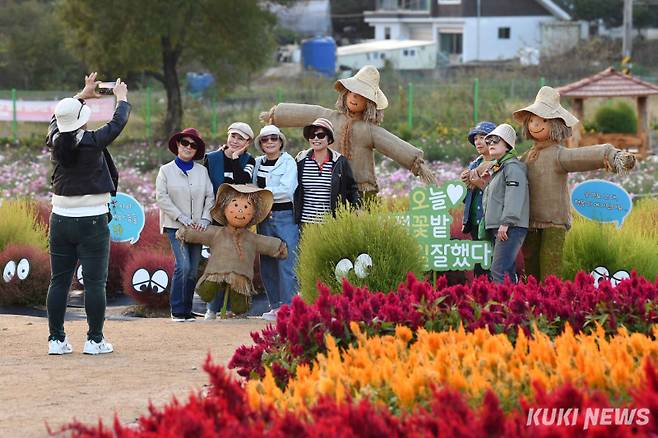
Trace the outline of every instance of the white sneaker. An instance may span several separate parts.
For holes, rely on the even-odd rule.
[[[72,353],[73,351],[71,344],[68,342],[68,338],[65,338],[65,341],[51,340],[48,343],[49,348],[48,355],[60,355]]]
[[[96,342],[92,340],[87,340],[84,346],[83,353],[86,354],[96,355],[101,354],[109,353],[113,352],[113,345],[107,342],[104,337],[100,342]]]
[[[217,317],[217,312],[214,312],[210,310],[207,310],[204,317],[204,320],[215,320]]]
[[[276,321],[277,317],[278,309],[273,309],[267,312],[262,315],[262,319],[266,320],[267,321]]]
[[[185,322],[185,320],[186,320],[184,315],[175,314],[171,314],[171,320],[177,322]]]

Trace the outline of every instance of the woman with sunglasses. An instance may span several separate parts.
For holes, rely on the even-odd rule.
[[[156,181],[156,201],[160,211],[160,231],[167,234],[175,259],[175,267],[170,295],[171,319],[178,322],[193,321],[192,306],[193,297],[201,254],[201,245],[183,243],[175,238],[176,231],[183,226],[189,226],[198,230],[205,230],[211,222],[210,210],[214,203],[213,189],[207,169],[202,165],[193,161],[204,158],[205,144],[195,128],[187,128],[174,134],[169,140],[169,148],[176,158],[160,168]]]
[[[116,193],[118,182],[118,172],[107,148],[122,131],[127,123],[131,108],[127,101],[127,86],[118,78],[112,91],[118,102],[112,120],[95,131],[86,131],[86,125],[91,115],[91,109],[85,103],[85,99],[98,98],[96,76],[95,71],[85,78],[85,85],[82,91],[72,98],[65,98],[57,104],[49,128],[46,142],[51,151],[51,160],[53,164],[52,183],[52,211],[49,230],[49,244],[51,267],[51,278],[47,296],[47,304],[49,328],[49,354],[56,355],[68,354],[73,351],[64,331],[64,320],[68,294],[76,265],[79,261],[83,269],[85,296],[85,307],[89,329],[83,353],[96,355],[113,352],[113,346],[105,340],[103,333],[106,304],[106,286],[108,271],[110,236],[108,225],[109,204],[111,195]]]
[[[271,310],[263,314],[263,319],[275,322],[277,312],[281,305],[290,304],[298,289],[298,282],[295,274],[296,252],[299,239],[299,228],[295,221],[293,206],[294,194],[298,184],[297,166],[293,157],[284,150],[287,141],[285,136],[275,125],[268,125],[263,127],[255,140],[256,144],[264,154],[255,159],[253,182],[259,187],[269,189],[273,194],[274,202],[269,217],[256,226],[258,233],[266,236],[277,237],[286,243],[288,250],[288,257],[282,260],[260,254],[260,272],[263,284],[266,290]]]
[[[328,147],[334,140],[334,132],[332,123],[327,118],[318,118],[311,124],[304,127],[303,132],[304,137],[309,142],[310,148],[297,154],[298,187],[295,194],[294,208],[296,222],[300,224],[322,223],[327,213],[334,214],[339,201],[356,208],[360,205],[360,198],[356,182],[349,164],[344,156]]]
[[[506,274],[512,281],[517,282],[515,261],[528,231],[529,217],[529,197],[526,165],[517,159],[514,154],[516,133],[509,124],[501,124],[488,134],[485,138],[491,157],[496,160],[490,170],[491,179],[483,193],[484,220],[480,222],[480,237],[484,238],[484,229],[494,245],[491,273],[492,281],[496,283],[503,283]]]

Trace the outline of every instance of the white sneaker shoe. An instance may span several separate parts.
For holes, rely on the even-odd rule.
[[[204,320],[215,320],[217,317],[217,312],[214,312],[210,310],[207,310],[204,317]]]
[[[276,321],[277,317],[278,309],[273,309],[267,312],[262,315],[262,319],[266,320],[267,321]]]
[[[48,343],[49,348],[48,355],[60,355],[72,353],[73,351],[71,344],[68,342],[68,338],[65,338],[65,341],[51,340]]]
[[[113,352],[113,345],[107,342],[104,337],[100,342],[96,342],[92,340],[87,340],[84,346],[83,353],[93,355],[104,354]]]

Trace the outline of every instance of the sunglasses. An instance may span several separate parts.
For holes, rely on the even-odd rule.
[[[500,143],[501,139],[500,137],[494,135],[486,139],[485,142],[486,145],[489,146]]]
[[[321,131],[312,134],[306,139],[309,140],[314,139],[316,138],[322,140],[324,139],[329,135],[325,132]]]
[[[262,143],[270,141],[272,142],[276,142],[279,141],[280,137],[277,134],[273,134],[268,136],[263,136],[260,138],[260,142]]]
[[[179,142],[180,146],[185,147],[189,147],[196,150],[198,147],[196,143],[185,139],[181,139],[183,140],[179,140]]]

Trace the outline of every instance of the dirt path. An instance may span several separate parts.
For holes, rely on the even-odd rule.
[[[83,320],[67,321],[65,326],[74,350],[72,354],[61,356],[47,356],[47,319],[39,317],[0,315],[0,437],[38,437],[46,435],[45,421],[55,429],[75,418],[88,423],[95,423],[99,417],[107,424],[111,424],[115,411],[122,422],[131,422],[141,414],[146,413],[149,398],[157,407],[170,400],[173,395],[185,400],[191,389],[199,389],[209,380],[201,367],[208,351],[216,362],[227,364],[237,346],[251,343],[250,332],[266,327],[262,320],[197,321],[192,323],[176,323],[164,318],[134,319],[128,321],[106,320],[105,335],[114,346],[115,352],[107,355],[91,356],[80,354],[86,338],[87,323]]]

